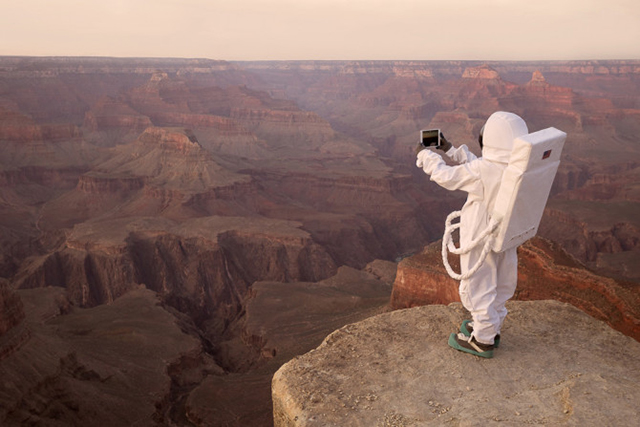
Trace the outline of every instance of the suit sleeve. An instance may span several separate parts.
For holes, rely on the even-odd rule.
[[[429,175],[431,180],[447,190],[460,190],[475,194],[482,196],[483,188],[479,168],[480,158],[457,166],[448,166],[440,156],[429,150],[422,150],[417,157],[416,165],[422,168],[425,173]]]
[[[445,153],[450,159],[456,163],[461,164],[467,163],[477,159],[477,156],[471,152],[469,150],[465,143],[459,147],[453,147]]]
[[[476,194],[482,197],[483,189],[477,161],[470,162],[455,166],[448,166],[443,162],[436,167],[431,174],[430,179],[442,187],[449,190],[461,190],[471,194]]]

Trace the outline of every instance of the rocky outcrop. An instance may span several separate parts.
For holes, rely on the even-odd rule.
[[[136,141],[114,147],[107,159],[75,180],[75,189],[64,194],[44,206],[40,214],[40,227],[47,230],[72,226],[95,216],[115,213],[117,217],[159,215],[183,220],[196,216],[211,214],[235,215],[246,211],[242,203],[259,204],[262,198],[255,196],[256,184],[248,175],[235,173],[220,165],[214,156],[200,145],[194,133],[185,128],[164,128],[153,127],[145,130]]]
[[[589,272],[556,244],[540,238],[534,238],[518,249],[518,286],[513,299],[520,300],[539,300],[552,299],[572,304],[598,319],[606,322],[612,327],[640,341],[640,298],[633,288],[624,283]],[[451,302],[459,301],[458,288],[459,282],[450,278],[442,265],[440,250],[442,245],[438,242],[429,246],[421,253],[400,261],[391,299],[391,306],[396,309],[428,304],[447,304]]]
[[[472,67],[465,69],[462,75],[462,79],[472,79],[495,80],[502,80],[499,74],[496,70],[485,64],[481,66],[477,67]]]
[[[538,70],[536,70],[532,75],[532,76],[531,80],[527,83],[527,86],[535,86],[544,87],[549,86],[543,74]]]
[[[608,425],[631,425],[637,421],[636,402],[640,396],[636,384],[640,379],[638,370],[630,368],[640,363],[640,344],[567,304],[549,301],[508,303],[509,312],[500,346],[493,359],[483,359],[448,348],[447,339],[467,316],[459,304],[422,307],[382,314],[342,328],[327,337],[318,348],[285,364],[274,376],[272,386],[275,427],[356,425],[369,426],[468,425],[529,424]]]
[[[540,71],[536,70],[532,75],[531,80],[524,85],[517,88],[511,96],[521,96],[527,99],[520,103],[525,106],[527,110],[541,110],[541,114],[545,109],[553,111],[572,111],[576,107],[580,106],[581,100],[570,88],[552,85],[547,82],[544,76]]]
[[[160,128],[156,127],[151,127],[146,129],[144,133],[139,137],[138,141],[144,145],[158,146],[172,150],[176,150],[184,153],[192,149],[196,149],[200,146],[193,132],[189,129]]]
[[[77,189],[90,193],[94,189],[124,189],[135,190],[143,186],[176,191],[182,195],[205,192],[216,187],[223,187],[238,182],[249,181],[248,177],[232,173],[219,165],[210,154],[203,149],[192,130],[183,128],[171,128],[149,127],[133,143],[118,147],[114,155],[106,162],[100,164],[86,176],[81,178]]]
[[[26,269],[18,274],[23,277],[17,281],[18,286],[23,289],[53,286],[66,288],[70,300],[76,305],[83,307],[90,307],[112,302],[135,286],[132,269],[125,253],[119,248],[109,248],[114,254],[106,254],[98,252],[86,252],[71,248],[66,248],[33,261]]]
[[[492,112],[500,110],[512,111],[513,109],[503,107],[501,104],[502,99],[509,96],[518,86],[503,79],[497,71],[486,64],[478,67],[471,67],[467,68],[460,79],[454,82],[449,82],[451,85],[452,94],[455,100],[455,107],[462,108],[467,111],[483,112],[489,116]]]
[[[422,252],[406,258],[399,262],[390,302],[391,307],[395,309],[434,304],[447,304],[460,301],[458,290],[459,282],[449,277],[443,267],[440,252],[441,245],[435,243],[426,247]],[[455,258],[451,263],[454,270],[459,271],[459,266]]]
[[[153,121],[160,126],[180,126],[192,129],[202,147],[213,153],[231,155],[246,158],[261,159],[272,156],[267,149],[265,141],[261,140],[254,134],[237,121],[230,118],[216,115],[184,113],[164,113],[160,112],[152,115]]]
[[[168,295],[181,294],[206,311],[224,302],[226,297],[217,296],[213,288],[233,287],[219,292],[235,299],[225,304],[237,304],[251,284],[257,279],[286,281],[299,280],[316,280],[331,274],[336,268],[332,259],[293,223],[263,219],[255,219],[244,225],[241,218],[209,217],[185,222],[179,226],[171,221],[154,220],[149,218],[118,220],[76,227],[63,249],[34,262],[21,273],[20,288],[34,288],[48,286],[66,287],[73,302],[81,306],[94,306],[111,302],[138,283],[144,284],[151,289]],[[198,232],[199,227],[207,228]]]

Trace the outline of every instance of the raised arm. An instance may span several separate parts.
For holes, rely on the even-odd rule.
[[[442,187],[451,190],[462,190],[471,193],[480,193],[483,191],[479,172],[477,162],[468,162],[455,166],[450,166],[445,163],[441,156],[430,150],[424,149],[417,154],[416,166],[422,168],[425,173],[431,176],[430,180],[435,182]],[[472,153],[468,153],[474,157]]]
[[[461,164],[468,163],[472,161],[477,159],[476,155],[469,151],[468,147],[464,144],[459,147],[455,147],[451,146],[445,153],[450,159],[456,163]]]

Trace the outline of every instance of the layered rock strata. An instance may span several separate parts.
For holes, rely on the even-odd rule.
[[[239,217],[209,217],[178,224],[172,221],[152,218],[131,218],[77,226],[66,243],[60,250],[34,259],[21,270],[15,284],[21,288],[39,288],[49,286],[65,287],[69,298],[75,306],[88,307],[111,303],[140,284],[157,292],[165,303],[190,317],[203,331],[203,335],[213,343],[221,342],[228,327],[242,314],[244,301],[253,282],[260,279],[284,281],[318,280],[334,273],[336,266],[331,257],[293,222],[262,219],[247,220]]]

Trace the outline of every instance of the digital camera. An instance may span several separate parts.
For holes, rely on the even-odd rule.
[[[420,130],[420,144],[424,147],[431,147],[440,148],[442,141],[442,134],[439,129],[430,129],[426,130]]]

